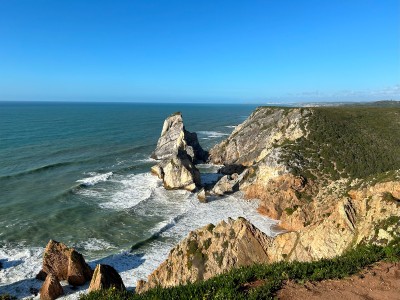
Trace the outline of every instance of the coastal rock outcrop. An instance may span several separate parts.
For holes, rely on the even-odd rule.
[[[172,249],[166,261],[161,264],[153,273],[149,275],[147,283],[142,280],[137,283],[136,291],[140,293],[157,286],[168,287],[207,279],[232,268],[257,263],[264,263],[268,261],[267,250],[273,240],[267,236],[244,218],[238,218],[237,220],[229,219],[228,222],[223,221],[215,226],[211,224],[192,232],[180,243]]]
[[[261,107],[256,109],[246,121],[235,128],[231,135],[225,140],[213,147],[210,151],[210,161],[216,164],[239,165],[250,166],[266,157],[274,148],[283,144],[288,140],[295,140],[304,135],[305,131],[300,126],[301,121],[311,113],[308,109],[300,108],[293,109],[285,108],[277,108]]]
[[[120,276],[116,270],[112,266],[102,264],[98,264],[95,269],[93,275],[89,288],[89,292],[93,291],[106,289],[113,288],[120,290],[125,290],[124,284]]]
[[[151,173],[163,180],[164,187],[167,189],[183,189],[194,192],[201,185],[200,173],[194,164],[206,161],[207,157],[207,153],[201,147],[198,141],[197,134],[187,131],[184,126],[181,113],[174,113],[165,120],[162,131],[155,150],[151,157],[161,161],[151,168]]]
[[[176,112],[167,118],[164,122],[161,135],[158,141],[157,146],[151,157],[158,160],[163,160],[178,156],[179,152],[185,152],[189,157],[193,163],[203,162],[207,160],[207,153],[203,150],[198,141],[197,134],[187,131],[184,126],[182,116],[180,112]]]
[[[92,270],[86,263],[82,255],[72,248],[68,248],[65,244],[52,240],[50,240],[46,247],[43,258],[42,269],[36,278],[44,280],[48,274],[52,274],[59,280],[67,280],[70,284],[75,286],[82,285],[91,279],[92,275]]]
[[[47,277],[40,290],[40,299],[43,300],[53,300],[63,295],[64,293],[63,289],[57,278],[54,275],[50,274]]]
[[[151,172],[158,177],[163,180],[163,184],[166,189],[184,189],[190,191],[195,191],[197,187],[201,187],[201,179],[199,170],[195,166],[187,156],[183,152],[177,156],[173,156],[168,159],[164,160],[157,165],[152,167]]]

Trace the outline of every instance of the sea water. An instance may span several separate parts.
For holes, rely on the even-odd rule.
[[[22,298],[32,296],[42,283],[34,278],[40,269],[44,248],[50,239],[60,241],[82,253],[93,268],[98,263],[110,264],[119,272],[126,286],[132,289],[138,279],[145,279],[167,256],[171,248],[192,230],[210,223],[216,223],[229,217],[245,216],[267,234],[272,235],[271,225],[276,222],[263,217],[256,212],[257,201],[244,201],[239,195],[222,197],[205,204],[199,202],[194,194],[184,191],[168,191],[163,189],[161,181],[149,173],[149,168],[156,163],[150,156],[156,145],[165,118],[177,111],[182,112],[186,129],[197,132],[200,144],[207,150],[228,136],[236,125],[244,121],[255,107],[250,105],[151,104],[115,103],[22,103],[0,102],[0,261],[4,267],[0,270],[0,294],[7,293]],[[218,166],[204,164],[200,166],[203,181],[214,179]],[[87,285],[77,290],[65,286],[66,298],[76,298],[87,289]]]

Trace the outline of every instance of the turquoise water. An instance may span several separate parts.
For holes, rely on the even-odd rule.
[[[163,189],[160,180],[149,174],[149,169],[156,162],[148,158],[156,145],[165,117],[176,111],[181,111],[187,130],[197,132],[201,144],[205,150],[228,136],[235,126],[244,121],[253,110],[255,106],[235,105],[218,105],[98,103],[2,103],[0,105],[0,259],[5,267],[0,273],[0,289],[9,292],[26,291],[19,296],[27,296],[30,285],[37,287],[38,283],[30,280],[40,268],[41,256],[49,239],[55,239],[77,248],[89,261],[101,260],[114,266],[122,275],[127,286],[133,286],[136,279],[143,278],[165,258],[170,248],[194,229],[210,222],[217,222],[228,217],[246,216],[268,231],[270,224],[256,214],[256,205],[230,196],[207,204],[200,204],[193,194],[183,191],[167,191]],[[202,165],[203,180],[217,169],[213,165]],[[135,245],[135,251],[129,251]],[[132,278],[133,269],[136,273]]]

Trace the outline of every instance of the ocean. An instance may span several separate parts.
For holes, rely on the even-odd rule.
[[[0,261],[3,267],[0,271],[0,294],[8,293],[19,298],[31,297],[43,283],[34,279],[40,269],[44,247],[51,238],[76,248],[82,254],[93,268],[98,263],[106,263],[117,269],[127,287],[132,289],[138,279],[145,279],[167,256],[171,248],[192,230],[210,223],[216,223],[229,217],[245,216],[268,235],[275,235],[270,226],[277,223],[260,215],[256,211],[257,201],[244,201],[239,194],[223,197],[206,204],[199,203],[195,194],[184,191],[166,191],[159,180],[148,172],[155,163],[150,157],[159,137],[164,119],[174,112],[181,111],[186,129],[198,134],[200,144],[207,150],[228,136],[234,128],[248,117],[255,107],[250,105],[99,103],[0,102]],[[204,182],[214,177],[218,166],[204,164],[199,166]],[[76,290],[65,286],[66,298],[74,299],[88,287],[84,286]]]

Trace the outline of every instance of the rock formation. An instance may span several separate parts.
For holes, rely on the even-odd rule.
[[[50,274],[47,277],[40,290],[40,299],[43,300],[53,300],[63,295],[64,293],[63,289],[57,278],[54,275]]]
[[[207,203],[208,202],[207,193],[203,187],[197,194],[197,197],[199,201],[203,203]]]
[[[85,261],[82,255],[72,248],[69,248],[62,243],[52,240],[50,240],[46,247],[43,258],[43,262],[42,269],[36,278],[43,279],[50,274],[54,275],[59,281],[66,280],[72,285],[76,286],[81,285],[90,280],[92,276],[92,271]]]
[[[216,164],[232,164],[248,166],[260,161],[270,153],[275,148],[288,140],[294,140],[306,134],[300,127],[300,122],[310,114],[310,110],[298,108],[294,109],[280,108],[261,108],[255,110],[245,122],[236,127],[230,136],[219,144],[213,147],[210,151],[210,161]]]
[[[193,191],[201,185],[200,173],[199,171],[187,156],[183,153],[169,158],[164,160],[157,165],[152,167],[151,172],[156,175],[163,180],[164,187],[167,189],[184,189],[189,191]]]
[[[158,141],[157,146],[151,157],[158,160],[165,160],[177,156],[179,152],[185,152],[190,158],[193,163],[204,162],[207,158],[207,153],[203,150],[198,141],[197,134],[187,131],[184,126],[182,116],[180,112],[177,112],[168,117],[164,122],[161,135]]]
[[[113,288],[120,290],[125,290],[125,287],[121,278],[117,271],[112,267],[108,265],[98,264],[95,269],[93,275],[89,288],[89,292],[99,290]]]
[[[182,117],[180,113],[176,113],[165,119],[161,135],[158,141],[156,149],[151,157],[161,161],[151,168],[151,172],[163,180],[164,187],[167,189],[185,189],[191,191],[195,191],[201,184],[200,173],[194,163],[203,162],[207,159],[207,153],[201,147],[197,138],[197,134],[188,132],[184,127]]]
[[[311,124],[316,128],[329,116],[330,111],[325,111],[316,118],[316,110],[312,108],[282,108],[260,107],[244,123],[236,127],[232,134],[224,141],[212,148],[210,152],[210,161],[217,164],[225,164],[220,173],[225,174],[213,188],[212,193],[219,195],[241,190],[248,199],[259,199],[259,211],[267,216],[281,221],[280,225],[287,231],[271,239],[243,219],[220,223],[215,228],[211,225],[190,233],[188,237],[171,251],[167,260],[160,265],[149,277],[147,282],[139,281],[136,289],[141,292],[158,285],[166,287],[209,278],[236,266],[258,262],[264,263],[280,261],[311,261],[323,258],[330,258],[343,254],[346,250],[363,243],[384,245],[396,238],[400,237],[400,170],[391,170],[385,173],[376,173],[367,178],[354,177],[354,170],[350,170],[336,164],[336,154],[328,156],[331,140],[335,138],[322,132],[316,135],[309,131]],[[354,128],[341,128],[339,133],[336,126],[349,123],[347,119],[341,120],[336,124],[337,119],[329,119],[324,128],[334,128],[339,137],[348,136]],[[374,164],[368,160],[357,168],[371,168]],[[234,172],[240,168],[247,168],[239,175]],[[349,115],[352,119],[356,110],[351,110]],[[374,132],[367,132],[367,136],[373,136]],[[356,126],[367,126],[358,122]],[[325,152],[319,150],[323,145]],[[375,164],[381,166],[379,159]],[[371,156],[367,152],[366,159]],[[162,173],[162,169],[154,173]]]
[[[140,293],[154,287],[159,285],[165,287],[206,279],[235,267],[259,263],[268,262],[267,249],[272,240],[242,217],[236,220],[229,219],[228,222],[223,221],[216,226],[210,224],[202,228],[190,233],[188,237],[172,249],[166,261],[161,264],[153,273],[149,275],[147,282],[143,281],[139,281],[136,287],[136,291]]]

